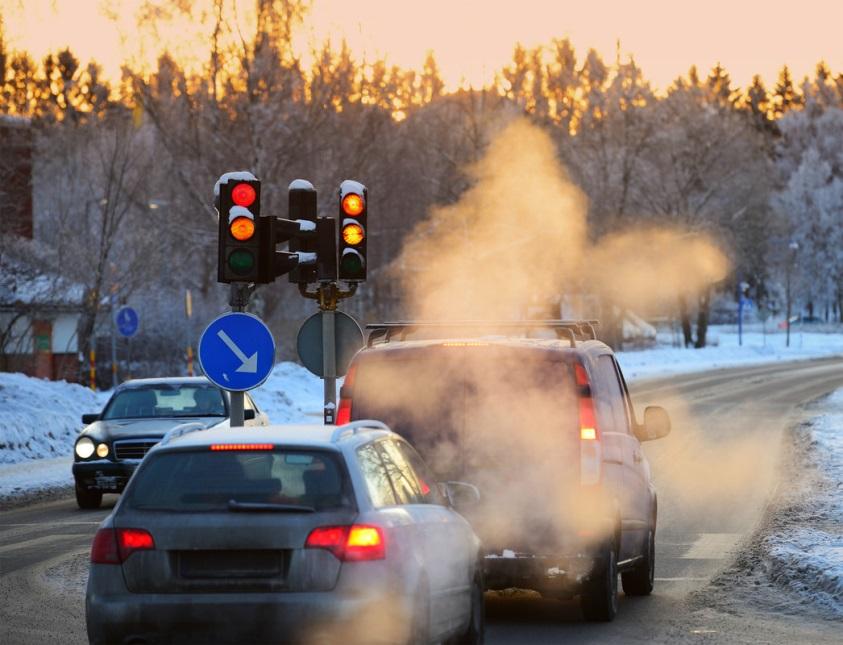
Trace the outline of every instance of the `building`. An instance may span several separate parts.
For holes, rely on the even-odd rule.
[[[32,184],[33,138],[31,125],[27,119],[0,116],[0,370],[22,372],[28,375],[51,379],[79,380],[78,327],[84,304],[84,288],[68,280],[51,268],[56,266],[51,250],[34,239]]]

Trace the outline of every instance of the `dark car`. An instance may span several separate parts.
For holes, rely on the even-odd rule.
[[[354,357],[341,392],[337,423],[364,418],[381,419],[415,446],[441,480],[458,479],[478,484],[484,502],[468,515],[486,550],[485,571],[487,589],[526,588],[561,597],[579,596],[584,616],[591,620],[612,620],[617,610],[618,573],[627,595],[647,595],[653,589],[657,498],[641,443],[667,435],[671,424],[663,408],[647,407],[642,425],[637,420],[624,378],[610,347],[596,339],[592,322],[501,323],[396,323],[370,326],[369,344]]]
[[[314,425],[199,430],[168,437],[150,452],[111,513],[94,536],[86,598],[87,633],[91,643],[429,643],[453,638],[458,643],[483,642],[483,589],[479,542],[468,522],[452,507],[458,500],[477,503],[477,490],[465,483],[437,484],[413,448],[379,422],[363,421],[341,427]]]
[[[229,424],[229,400],[227,394],[203,377],[180,377],[172,378],[129,380],[117,387],[101,413],[82,415],[82,423],[87,424],[75,442],[73,471],[77,503],[81,509],[99,508],[103,493],[121,493],[137,466],[151,447],[158,443],[165,434],[176,426],[189,422],[197,422],[207,427]],[[245,411],[246,425],[268,425],[270,419],[256,407],[250,396],[245,394]]]

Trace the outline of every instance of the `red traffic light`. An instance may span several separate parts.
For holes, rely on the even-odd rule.
[[[354,193],[348,193],[342,200],[342,206],[343,212],[347,215],[354,217],[358,216],[364,211],[365,205],[363,198],[361,195]]]
[[[231,197],[234,204],[245,207],[251,206],[254,202],[256,198],[256,191],[251,185],[244,183],[238,183],[232,190]]]

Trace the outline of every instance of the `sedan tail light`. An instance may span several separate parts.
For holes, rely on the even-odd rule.
[[[99,564],[119,564],[125,561],[133,552],[141,550],[155,550],[154,538],[149,532],[143,529],[126,528],[112,529],[111,527],[97,530],[93,543],[91,553],[91,562]]]
[[[385,542],[382,528],[375,526],[354,524],[350,526],[326,526],[313,529],[306,540],[305,548],[319,548],[328,550],[341,561],[358,561],[379,560],[385,558]]]

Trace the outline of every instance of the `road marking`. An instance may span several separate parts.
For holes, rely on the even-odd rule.
[[[679,557],[683,559],[712,559],[716,560],[728,558],[733,552],[738,541],[741,539],[742,535],[733,533],[703,533],[695,540],[686,553]]]
[[[21,542],[0,546],[0,553],[4,553],[22,549],[33,546],[37,546],[65,540],[82,538],[89,540],[89,536],[77,534],[62,534],[56,535],[44,536]]]

